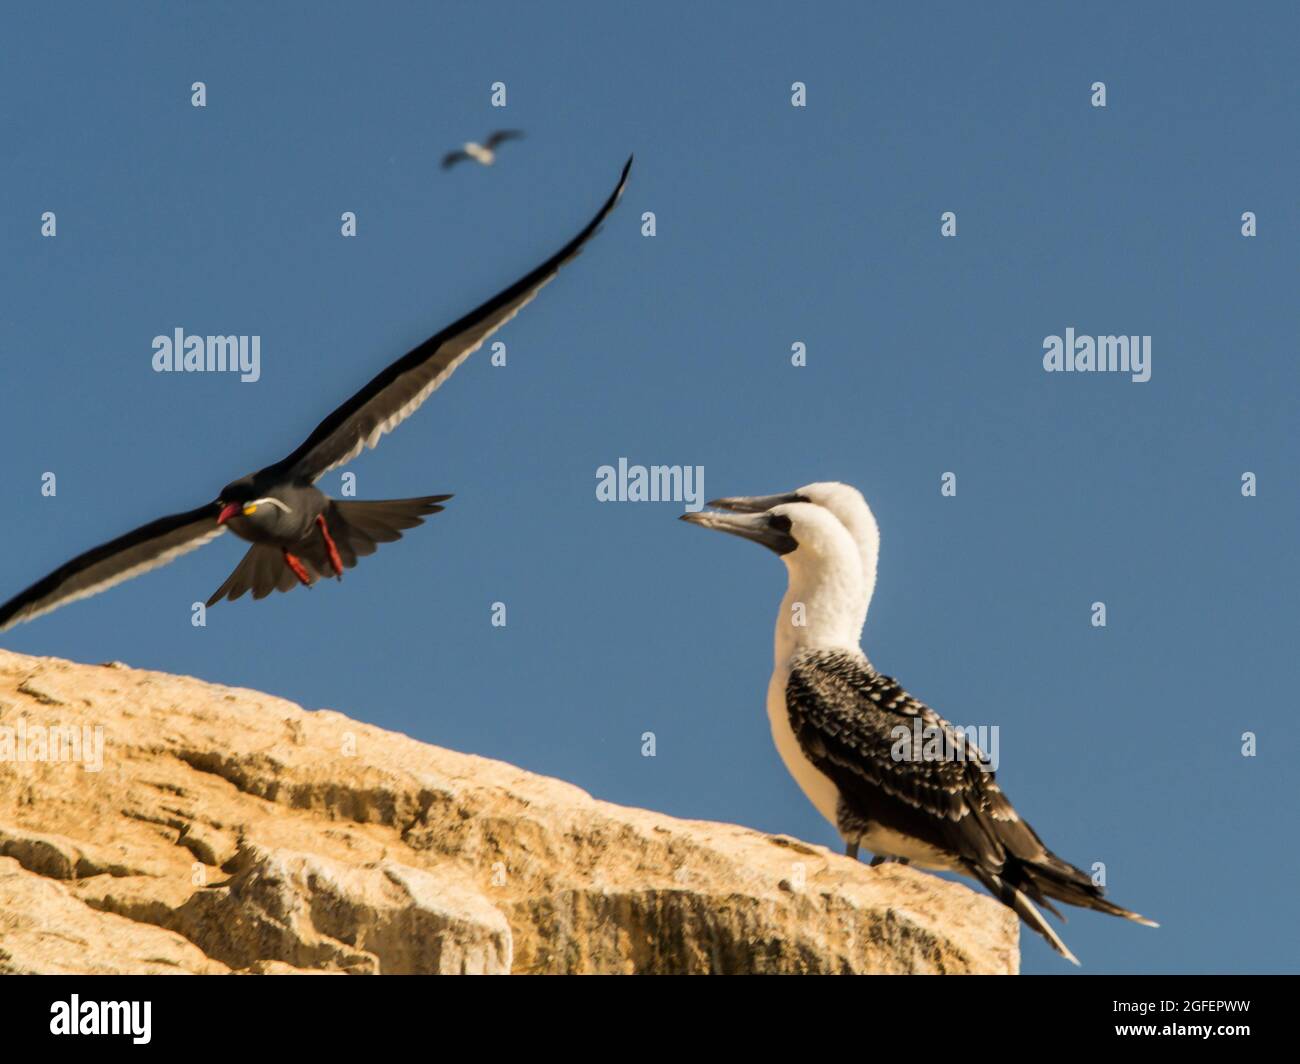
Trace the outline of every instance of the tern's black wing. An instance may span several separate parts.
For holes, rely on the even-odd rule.
[[[579,253],[617,203],[625,187],[632,161],[629,157],[615,190],[584,229],[557,253],[513,285],[423,343],[374,377],[368,384],[325,419],[296,451],[272,469],[287,477],[314,480],[330,470],[348,462],[367,446],[374,447],[380,437],[411,415],[485,340],[511,319],[557,274],[558,270]]]
[[[0,606],[0,631],[42,615],[67,603],[91,596],[146,571],[162,566],[221,534],[225,529],[216,523],[220,507],[216,502],[191,511],[162,518],[81,554]]]

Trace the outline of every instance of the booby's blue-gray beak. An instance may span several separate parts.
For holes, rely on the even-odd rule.
[[[790,492],[779,494],[760,496],[743,496],[722,498],[710,501],[706,505],[713,508],[740,513],[761,513],[783,504],[811,501],[796,492]]]
[[[788,554],[799,546],[791,534],[791,522],[788,516],[771,514],[764,511],[756,513],[731,513],[689,512],[681,515],[681,520],[703,527],[728,533],[760,544],[780,555]]]

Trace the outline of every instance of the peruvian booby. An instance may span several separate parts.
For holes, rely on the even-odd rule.
[[[492,166],[496,159],[496,150],[500,144],[508,140],[522,139],[524,135],[520,130],[498,130],[487,137],[482,144],[473,141],[465,143],[461,149],[449,152],[444,156],[441,164],[443,169],[448,169],[462,161],[473,161],[485,166]]]
[[[441,509],[449,494],[374,502],[330,499],[314,485],[323,474],[345,464],[411,415],[472,353],[530,302],[578,254],[616,205],[625,188],[632,162],[629,158],[612,193],[587,225],[559,251],[521,279],[382,370],[370,382],[323,420],[297,449],[281,461],[227,484],[213,501],[186,512],[163,517],[79,555],[0,606],[0,632],[169,562],[227,531],[254,544],[231,575],[206,603],[210,607],[223,598],[234,600],[251,590],[254,600],[312,583],[323,577],[339,577],[358,560]]]
[[[779,756],[806,796],[846,841],[846,854],[855,857],[860,847],[928,869],[958,872],[975,878],[1070,962],[1079,963],[1039,911],[1040,904],[1059,917],[1054,900],[1157,926],[1145,918],[1110,902],[1087,874],[1052,853],[1004,796],[982,752],[960,731],[873,667],[859,645],[874,585],[879,540],[875,521],[861,495],[846,485],[811,485],[785,496],[739,497],[716,501],[731,511],[687,513],[680,519],[763,544],[783,558],[789,579],[776,624],[774,665],[767,696],[768,719]],[[812,500],[831,500],[840,514]]]

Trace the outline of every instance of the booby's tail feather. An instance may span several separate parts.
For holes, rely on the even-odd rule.
[[[1080,963],[1046,920],[1027,894],[1001,876],[985,869],[972,862],[966,864],[968,872],[1005,905],[1013,910],[1031,928],[1040,934],[1056,952],[1078,967]],[[1039,901],[1055,912],[1050,903],[1040,897]]]
[[[1157,923],[1107,900],[1101,887],[1097,886],[1087,874],[1048,851],[1039,861],[1020,863],[1017,870],[1024,885],[1033,896],[1043,895],[1072,905],[1127,919],[1145,926],[1158,927]]]

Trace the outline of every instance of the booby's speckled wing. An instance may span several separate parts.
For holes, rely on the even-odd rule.
[[[222,534],[224,527],[216,524],[220,506],[214,502],[191,511],[162,518],[81,554],[0,606],[0,631],[42,615],[68,603],[89,597],[142,573],[161,566]]]
[[[875,672],[862,657],[824,651],[801,654],[792,664],[786,696],[791,726],[803,752],[836,786],[854,813],[983,868],[1001,869],[1009,853],[1023,860],[1041,860],[1048,852],[1039,838],[1020,818],[998,786],[979,749],[937,713],[908,694],[894,679]]]
[[[557,253],[520,280],[393,363],[324,420],[295,452],[272,468],[280,474],[313,481],[330,470],[343,465],[407,418],[447,379],[462,362],[533,299],[567,262],[579,253],[617,203],[625,187],[633,160],[629,158],[613,193],[583,230]]]
[[[839,791],[841,829],[879,826],[951,858],[953,869],[970,873],[1070,962],[1079,962],[1035,906],[1040,905],[1061,916],[1052,899],[1155,926],[1153,922],[1108,900],[1087,874],[1050,852],[1001,791],[978,748],[934,711],[908,694],[895,680],[875,672],[862,656],[838,651],[810,651],[794,658],[786,688],[790,724],[803,752]]]

